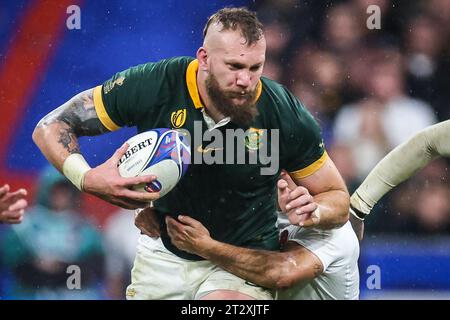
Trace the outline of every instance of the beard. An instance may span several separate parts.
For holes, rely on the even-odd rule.
[[[257,88],[251,91],[241,90],[245,93],[240,92],[230,91],[221,89],[216,77],[210,73],[207,77],[205,82],[207,93],[214,107],[222,114],[227,117],[230,117],[232,121],[239,125],[248,127],[254,118],[258,115],[258,111],[256,107],[256,102]],[[244,101],[238,105],[232,101],[237,98]]]

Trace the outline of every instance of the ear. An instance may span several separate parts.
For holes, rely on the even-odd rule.
[[[196,56],[199,63],[199,69],[205,71],[209,70],[208,69],[208,56],[207,51],[205,47],[200,47],[197,51],[197,52]]]

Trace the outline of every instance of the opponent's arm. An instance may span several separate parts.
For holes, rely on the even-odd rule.
[[[387,155],[379,162],[353,194],[351,198],[351,206],[357,216],[362,219],[369,214],[374,206],[381,198],[384,195],[397,185],[409,178],[437,157],[440,156],[450,157],[450,121],[446,121],[427,128],[417,134],[409,140],[397,147]]]
[[[33,133],[33,140],[41,150],[45,157],[73,183],[81,190],[88,192],[116,205],[130,209],[147,206],[148,202],[157,199],[158,193],[147,194],[130,190],[133,185],[154,181],[155,176],[146,176],[131,178],[123,178],[119,175],[117,167],[118,162],[127,149],[127,145],[122,145],[111,158],[98,167],[91,169],[80,153],[78,137],[83,136],[93,136],[108,132],[107,128],[102,124],[96,112],[93,97],[93,88],[80,93],[44,117],[38,124]]]
[[[280,289],[287,288],[301,281],[305,281],[313,279],[323,272],[323,266],[320,260],[310,251],[299,245],[290,242],[286,252],[276,252],[250,249],[238,247],[217,241],[211,238],[208,231],[201,223],[194,219],[186,216],[178,216],[179,222],[167,216],[166,220],[168,233],[171,238],[172,243],[180,249],[201,256],[228,271],[246,280],[261,286],[268,288]]]
[[[326,158],[325,162],[319,169],[309,176],[300,178],[292,177],[286,173],[282,173],[281,179],[286,181],[289,192],[287,196],[281,198],[279,202],[281,210],[286,213],[291,224],[307,227],[313,226],[324,229],[328,229],[341,226],[348,221],[349,211],[349,195],[345,183],[333,162],[330,158]],[[278,183],[279,191],[283,192]]]
[[[377,202],[388,192],[402,182],[409,178],[433,160],[439,156],[450,157],[450,121],[443,122],[426,128],[404,143],[398,146],[382,159],[375,167],[352,195],[350,201],[350,209],[352,226],[359,239],[362,240],[364,229],[364,219],[371,211]]]

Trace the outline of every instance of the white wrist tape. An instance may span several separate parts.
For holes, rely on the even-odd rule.
[[[351,206],[363,214],[366,215],[370,214],[371,210],[372,210],[373,206],[369,205],[367,202],[362,199],[357,190],[350,198],[350,202]],[[359,217],[357,218],[363,219],[357,215],[354,215]]]
[[[64,175],[81,191],[83,191],[83,187],[84,177],[87,171],[89,171],[91,168],[84,158],[81,154],[75,153],[77,154],[72,154],[68,157],[66,159],[63,164],[62,169]]]

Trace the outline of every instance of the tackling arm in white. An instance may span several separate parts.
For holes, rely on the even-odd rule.
[[[400,145],[393,150],[380,161],[354,193],[351,197],[351,207],[359,218],[363,219],[372,209],[382,196],[400,183],[411,177],[415,173],[424,167],[434,159],[440,156],[446,157],[450,157],[450,119],[427,128],[417,134],[406,142]]]

